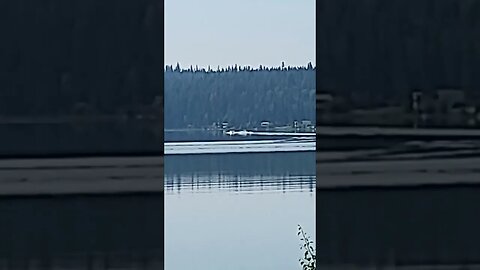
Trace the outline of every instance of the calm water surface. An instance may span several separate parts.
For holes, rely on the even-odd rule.
[[[165,270],[185,269],[301,269],[298,260],[301,256],[300,241],[297,235],[297,224],[301,224],[310,236],[315,237],[315,192],[315,152],[310,152],[298,153],[228,154],[166,156],[165,161]]]
[[[117,196],[88,196],[0,198],[0,270],[38,270],[54,270],[59,269],[78,270],[82,269],[115,270],[155,270],[162,269],[163,263],[163,215],[164,195],[121,195]]]

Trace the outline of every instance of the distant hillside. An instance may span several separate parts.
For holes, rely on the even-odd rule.
[[[472,0],[321,0],[316,2],[317,8],[317,36],[318,90],[337,93],[350,99],[354,104],[375,105],[402,101],[412,89],[431,91],[438,88],[456,88],[465,89],[470,97],[479,100],[480,94],[480,77],[477,73],[480,68],[480,1]]]
[[[249,127],[258,125],[260,121],[266,120],[280,124],[288,124],[296,120],[306,119],[315,120],[315,68],[310,64],[305,67],[266,68],[262,67],[256,69],[236,66],[221,70],[198,70],[191,67],[183,71],[178,67],[167,66],[165,73],[164,104],[165,128],[181,128],[189,126],[199,127],[211,125],[213,122],[226,121],[236,126]]]

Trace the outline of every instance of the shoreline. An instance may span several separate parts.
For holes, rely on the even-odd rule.
[[[97,157],[93,158],[69,158],[57,159],[53,158],[39,159],[10,159],[0,160],[0,197],[9,196],[31,196],[98,195],[154,193],[160,193],[164,192],[163,177],[163,157]]]
[[[360,136],[371,137],[380,136],[391,137],[395,136],[402,137],[454,137],[459,138],[472,137],[480,139],[480,129],[469,129],[447,128],[403,128],[367,126],[363,127],[341,126],[338,127],[330,126],[317,127],[316,132],[317,136]]]
[[[331,163],[323,163],[317,160],[317,164],[316,168],[317,174],[317,190],[361,188],[394,188],[432,186],[471,185],[476,185],[480,184],[480,170],[477,165],[480,164],[480,155],[475,157],[459,158],[452,157],[439,159],[437,158],[418,160],[418,159],[394,160],[368,161],[342,161]]]

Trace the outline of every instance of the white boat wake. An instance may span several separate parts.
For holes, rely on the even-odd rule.
[[[289,136],[298,137],[302,136],[303,137],[307,137],[316,136],[316,132],[283,132],[255,131],[241,130],[237,131],[233,130],[229,130],[224,132],[225,135],[233,136],[237,135],[240,136],[283,136],[281,137]]]
[[[164,151],[166,155],[185,154],[208,154],[231,153],[251,153],[274,152],[287,152],[310,151],[316,151],[316,139],[299,137],[299,138],[272,140],[225,141],[186,142],[166,142],[164,145]]]

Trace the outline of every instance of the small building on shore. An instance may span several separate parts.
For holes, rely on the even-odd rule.
[[[309,130],[313,128],[314,126],[310,120],[305,119],[300,122],[300,128],[303,130]]]
[[[271,126],[271,122],[269,121],[262,121],[260,124],[261,127],[264,128],[269,128]]]

